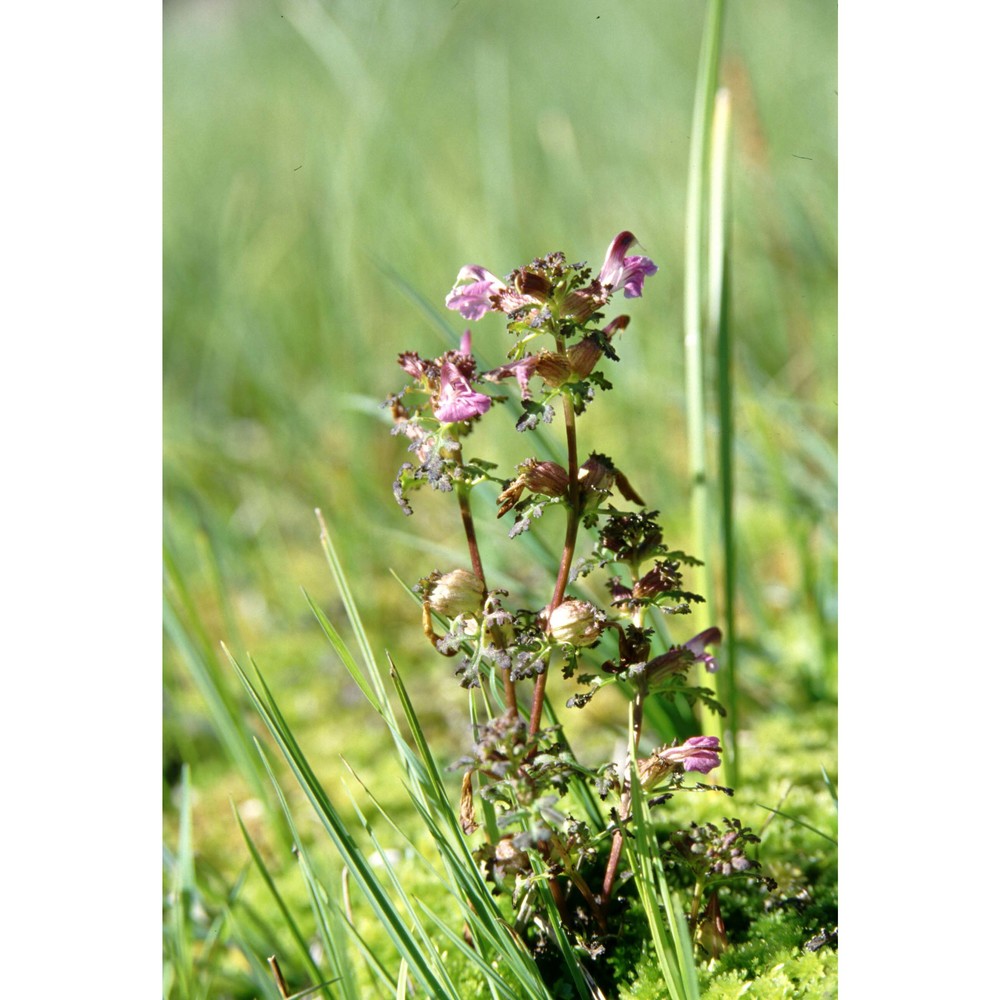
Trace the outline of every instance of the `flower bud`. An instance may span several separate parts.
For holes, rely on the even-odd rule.
[[[605,626],[605,614],[589,602],[573,599],[565,601],[553,610],[548,620],[548,632],[556,642],[577,646],[589,646],[598,640]]]
[[[464,569],[457,569],[443,575],[433,573],[428,579],[429,586],[426,599],[432,610],[448,618],[454,618],[462,614],[477,614],[481,612],[486,593],[484,583],[473,573]]]

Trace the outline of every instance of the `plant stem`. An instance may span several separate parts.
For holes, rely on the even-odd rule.
[[[566,535],[552,599],[548,606],[548,617],[563,602],[569,578],[580,520],[580,496],[579,467],[574,409],[572,401],[568,396],[563,396],[563,403],[567,446],[568,486]],[[540,726],[544,702],[545,685],[548,672],[548,667],[539,675],[535,683],[529,727],[529,735],[537,733]],[[557,339],[557,350],[559,354],[565,354],[564,340],[560,335]]]
[[[602,887],[602,899],[605,909],[610,905],[611,893],[619,864],[623,843],[623,835],[620,825],[614,835]],[[633,745],[638,748],[641,734],[642,720],[643,695],[637,693],[633,702],[632,725],[634,736]],[[629,818],[630,810],[630,799],[628,809],[624,808],[619,822],[623,823]]]
[[[488,590],[478,545],[469,496],[469,485],[460,481],[457,485],[458,501],[469,550],[473,571],[482,583],[484,588]],[[501,673],[503,681],[506,705],[509,712],[517,715],[518,711],[515,686],[510,676],[510,668],[502,668]],[[504,649],[505,643],[501,630],[493,625],[490,630],[494,645]]]
[[[582,895],[596,918],[601,929],[606,931],[606,921],[604,911],[578,870],[574,868],[567,850],[558,836],[554,834],[550,841],[551,845],[555,848],[564,864],[564,871],[569,879]]]

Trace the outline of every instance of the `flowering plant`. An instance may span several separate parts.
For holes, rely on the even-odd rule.
[[[599,274],[557,252],[541,257],[501,278],[479,265],[462,266],[444,304],[470,322],[500,312],[513,341],[504,364],[481,372],[473,354],[471,331],[463,333],[458,349],[429,360],[407,351],[398,362],[411,381],[387,400],[396,433],[408,439],[411,456],[400,468],[393,490],[405,513],[412,513],[410,497],[424,486],[455,495],[469,553],[469,566],[434,570],[417,584],[425,635],[439,654],[458,658],[455,673],[470,692],[475,739],[472,751],[455,764],[463,771],[460,816],[464,834],[482,836],[474,855],[494,890],[510,899],[514,930],[544,963],[563,939],[594,961],[614,945],[619,917],[629,905],[630,875],[621,864],[640,796],[645,806],[664,802],[681,789],[732,791],[686,779],[719,768],[722,747],[717,736],[698,735],[640,754],[646,699],[661,695],[722,713],[723,709],[695,675],[700,663],[711,674],[717,666],[708,648],[722,638],[714,627],[656,654],[650,615],[682,616],[704,598],[684,587],[683,571],[699,561],[665,543],[658,511],[647,509],[635,486],[607,455],[592,452],[583,461],[577,424],[600,392],[613,387],[597,365],[620,360],[612,341],[629,326],[629,316],[605,317],[615,293],[637,299],[658,267],[646,256],[628,254],[637,240],[625,230],[612,239]],[[538,519],[560,510],[566,533],[549,601],[542,608],[520,609],[507,591],[488,586],[470,500],[472,489],[493,487],[499,519],[511,515],[510,538],[522,535]],[[615,685],[628,694],[629,757],[589,768],[573,753],[546,693],[547,679],[556,667],[585,686],[566,705],[581,710],[604,686]],[[530,454],[505,477],[491,461],[465,456],[466,441],[509,408],[510,397],[498,387],[513,380],[517,430],[530,437],[561,413],[566,441],[562,462]],[[698,900],[716,898],[706,883],[710,871],[701,879],[690,922],[696,937],[719,941],[717,904],[702,913]],[[606,570],[607,607],[572,592],[583,578]],[[595,538],[591,553],[576,559],[582,529]],[[686,856],[667,838],[661,848],[681,864]]]

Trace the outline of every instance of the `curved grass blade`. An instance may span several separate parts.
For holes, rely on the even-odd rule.
[[[255,866],[263,878],[272,897],[277,905],[306,965],[317,982],[322,979],[322,975],[312,956],[307,942],[289,908],[274,882],[260,853],[249,834],[234,804],[233,811],[245,842],[250,852]],[[328,991],[327,996],[332,998]]]

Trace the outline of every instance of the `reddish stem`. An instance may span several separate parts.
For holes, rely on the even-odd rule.
[[[568,467],[567,514],[566,535],[552,599],[548,606],[548,617],[562,603],[569,579],[579,525],[580,498],[579,470],[574,410],[572,401],[565,395],[563,399],[567,445]],[[548,668],[547,664],[545,670],[537,678],[534,689],[528,734],[536,734],[540,728]],[[559,354],[565,353],[563,341],[559,337],[557,344]]]

